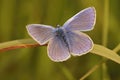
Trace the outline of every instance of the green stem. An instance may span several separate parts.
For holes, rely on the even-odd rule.
[[[103,36],[102,34],[103,38],[102,37],[103,41],[103,43],[102,41],[103,46],[107,46],[108,33],[109,21],[109,0],[105,0],[104,3],[105,3],[104,8],[104,18],[103,22],[104,20],[103,25]],[[109,80],[109,76],[107,74],[107,68],[106,63],[103,63],[102,66],[102,71],[101,69],[102,73],[101,78],[103,80],[106,78]],[[103,59],[105,59],[104,57]]]
[[[104,4],[105,2],[104,11],[104,18],[103,22],[104,20],[103,25],[103,33],[102,38],[103,36],[102,40],[103,38],[102,42],[103,40],[102,44],[105,46],[107,46],[107,39],[108,33],[109,21],[109,0],[105,0]]]
[[[100,65],[105,61],[103,60],[101,61],[97,64],[91,69],[82,77],[81,76],[80,80],[84,80],[86,78],[91,74],[97,69],[101,66]]]
[[[77,80],[75,78],[71,73],[69,69],[65,66],[61,64],[59,66],[63,73],[66,77],[68,80]]]
[[[108,60],[106,59],[107,60],[103,59],[91,69],[84,75],[82,75],[84,76],[80,78],[80,80],[84,80],[86,78],[91,74],[97,69],[104,63]],[[113,49],[114,52],[118,52],[120,49],[120,44]]]

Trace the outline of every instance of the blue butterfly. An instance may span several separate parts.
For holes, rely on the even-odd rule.
[[[94,7],[89,7],[79,12],[64,23],[62,27],[55,28],[49,25],[37,24],[31,24],[27,25],[27,30],[30,36],[41,45],[48,43],[48,45],[47,49],[49,58],[53,61],[58,62],[64,61],[68,59],[71,55],[75,56],[79,56],[88,53],[91,49],[92,51],[93,45],[94,47],[93,42],[89,36],[82,32],[79,31],[89,31],[93,29],[96,21],[96,12]]]

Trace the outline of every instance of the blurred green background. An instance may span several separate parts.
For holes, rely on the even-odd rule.
[[[85,8],[93,6],[96,8],[97,16],[96,24],[94,30],[86,33],[93,39],[94,43],[98,44],[102,44],[102,40],[104,27],[104,18],[106,17],[104,14],[104,9],[106,4],[108,4],[109,10],[109,19],[108,34],[107,47],[111,49],[115,48],[118,44],[120,41],[120,0],[106,0],[109,2],[105,3],[105,0],[0,0],[0,43],[4,42],[19,39],[30,38],[30,37],[27,32],[25,26],[28,24],[37,23],[51,25],[55,27],[58,24],[62,25],[65,21],[81,10]],[[66,61],[61,63],[57,63],[50,60],[47,55],[46,46],[41,47],[29,48],[13,50],[5,52],[1,52],[0,55],[0,80],[78,80],[89,70],[102,59],[102,58],[96,55],[90,54],[91,53],[78,57],[73,57]],[[120,80],[120,65],[116,63],[109,60],[109,61],[106,62],[107,68],[106,79],[103,79],[106,80]],[[84,80],[102,80],[102,76],[103,72],[102,68],[100,67],[88,77]]]

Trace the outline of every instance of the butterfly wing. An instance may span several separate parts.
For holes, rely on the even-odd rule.
[[[70,59],[70,56],[68,48],[63,41],[62,41],[57,37],[56,36],[50,40],[48,44],[48,55],[50,59],[56,62],[59,62],[67,60],[69,57]]]
[[[94,7],[91,7],[87,8],[81,11],[71,18],[66,22],[64,23],[63,27],[67,30],[72,30],[70,31],[75,30],[88,31],[93,29],[94,24],[95,26],[96,16],[96,12]]]
[[[68,32],[66,36],[68,40],[69,44],[70,51],[72,55],[76,56],[80,56],[80,55],[88,53],[92,48],[93,47],[93,43],[89,36],[88,36],[85,34],[81,32],[77,32],[79,31],[75,32]]]
[[[54,34],[53,33],[54,28],[50,26],[46,25],[36,24],[29,24],[31,25],[27,25],[27,30],[30,36],[35,40],[41,45],[42,45],[46,44],[49,40],[49,39],[53,37]]]

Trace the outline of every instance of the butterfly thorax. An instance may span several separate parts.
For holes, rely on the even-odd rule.
[[[65,31],[60,27],[58,28],[56,28],[55,32],[55,36],[59,38],[59,39],[65,43],[66,47],[70,48],[69,47],[68,42],[66,38]]]

